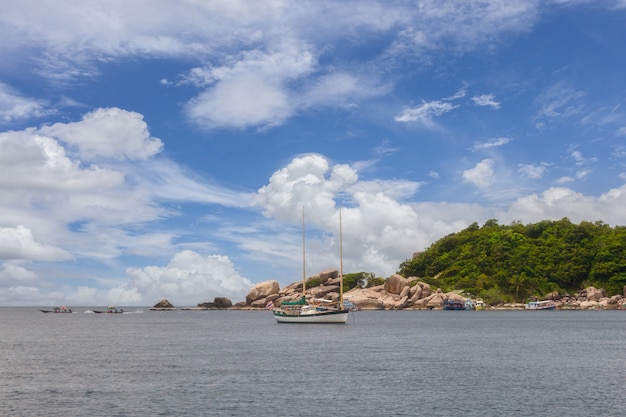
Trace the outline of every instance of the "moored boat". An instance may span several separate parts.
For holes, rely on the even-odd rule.
[[[476,298],[475,302],[474,300],[475,308],[478,311],[482,311],[486,310],[486,305],[483,299],[481,298]]]
[[[461,301],[457,299],[449,298],[445,298],[443,304],[443,309],[446,310],[465,310],[464,303]]]
[[[556,309],[556,305],[553,301],[547,300],[543,301],[530,301],[525,305],[525,309],[528,310],[554,310]]]
[[[41,309],[39,310],[43,313],[72,313],[72,309],[65,306],[60,306],[62,307],[55,307],[51,310],[47,310]]]
[[[122,309],[118,309],[117,307],[113,306],[108,306],[106,310],[91,310],[95,313],[119,314],[124,313],[124,310]]]
[[[313,304],[306,301],[306,267],[305,254],[304,211],[303,209],[302,222],[303,270],[302,295],[299,300],[288,302],[282,302],[280,306],[272,308],[273,314],[278,323],[346,323],[348,317],[349,311],[344,305],[343,294],[343,283],[342,252],[341,210],[339,211],[340,229],[340,294],[338,303],[330,300],[313,300]]]

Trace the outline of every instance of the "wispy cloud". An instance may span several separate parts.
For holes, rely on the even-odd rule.
[[[459,105],[454,105],[448,102],[440,101],[433,101],[429,102],[423,101],[421,106],[404,109],[400,115],[395,117],[395,121],[404,123],[411,122],[416,122],[428,127],[435,127],[433,119],[442,115],[454,109],[459,107]]]
[[[495,109],[499,109],[500,107],[500,103],[494,100],[495,96],[492,94],[487,94],[483,95],[477,96],[472,97],[472,99],[476,105],[481,106],[489,106]]]
[[[4,83],[0,82],[0,122],[10,122],[39,117],[52,114],[56,111],[52,109],[48,108],[46,103],[41,100],[28,98],[22,95]]]
[[[538,128],[542,128],[547,124],[560,120],[568,119],[578,115],[582,114],[585,104],[583,100],[587,94],[583,91],[575,89],[564,82],[560,82],[545,90],[536,100],[540,108],[535,115],[536,125]]]
[[[502,137],[493,138],[483,142],[475,142],[474,146],[469,150],[474,151],[484,150],[505,145],[512,141],[512,138]]]
[[[531,179],[538,179],[542,178],[547,168],[543,165],[525,164],[521,164],[518,168],[519,174],[523,177]]]

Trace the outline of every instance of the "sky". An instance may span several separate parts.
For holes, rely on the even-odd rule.
[[[501,225],[563,219],[626,226],[626,0],[489,0],[359,1],[127,0],[27,0],[20,2],[0,0],[0,207],[0,306],[91,305],[151,306],[165,297],[176,306],[191,306],[223,296],[241,302],[255,283],[276,279],[282,287],[302,279],[303,222],[307,276],[331,268],[386,277],[397,272],[401,263],[446,235],[495,218]]]

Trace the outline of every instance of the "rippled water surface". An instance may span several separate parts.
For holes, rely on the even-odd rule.
[[[354,313],[346,325],[277,324],[269,311],[201,311],[152,312],[145,308],[125,308],[126,314],[90,314],[77,307],[74,314],[42,314],[35,308],[0,308],[0,416],[431,416],[618,416],[626,414],[626,311],[555,311],[547,312],[501,311],[472,312],[458,311],[375,311]]]

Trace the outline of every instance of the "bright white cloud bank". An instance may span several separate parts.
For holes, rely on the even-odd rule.
[[[160,300],[164,294],[168,296],[168,300],[176,305],[191,305],[203,302],[211,301],[218,296],[227,297],[235,302],[243,300],[241,295],[245,296],[253,284],[248,279],[241,277],[230,260],[226,256],[214,255],[203,256],[193,251],[185,250],[175,255],[165,267],[149,266],[141,269],[133,268],[126,270],[131,282],[111,290],[112,293],[119,292],[119,299],[126,304],[141,304],[147,299]]]

